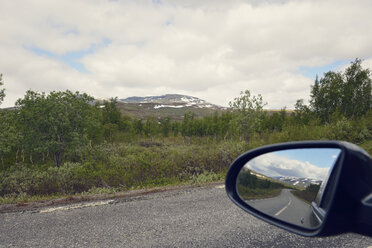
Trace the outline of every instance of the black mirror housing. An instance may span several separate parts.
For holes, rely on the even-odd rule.
[[[234,203],[247,212],[271,224],[300,235],[307,236],[325,236],[334,235],[346,232],[354,232],[366,235],[372,236],[372,161],[370,155],[361,148],[351,143],[338,141],[305,141],[303,142],[296,142],[284,143],[266,146],[251,150],[241,155],[234,161],[230,167],[226,177],[226,192],[228,196]],[[308,229],[289,223],[266,214],[252,207],[241,199],[237,191],[237,178],[240,171],[246,163],[256,157],[267,153],[291,149],[301,149],[304,148],[339,148],[341,152],[328,178],[322,198],[321,204],[319,208],[322,215],[322,223],[317,229]]]

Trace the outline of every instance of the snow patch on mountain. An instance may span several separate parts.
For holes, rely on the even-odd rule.
[[[182,108],[185,106],[181,105],[156,105],[155,104],[154,109],[167,108]]]
[[[278,177],[272,177],[275,179],[279,181],[294,185],[294,186],[307,187],[312,184],[320,185],[322,182],[322,180],[313,179],[309,178],[304,178],[290,177],[280,176]]]
[[[139,104],[147,103],[151,103],[156,104],[153,109],[168,108],[181,108],[188,107],[201,108],[205,108],[218,109],[222,107],[209,103],[204,100],[200,99],[196,97],[176,94],[165,94],[167,95],[157,96],[135,97],[130,97],[123,99],[118,100],[123,103],[141,103]]]

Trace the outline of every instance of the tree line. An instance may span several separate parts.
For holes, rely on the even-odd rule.
[[[270,143],[270,138],[279,133],[284,136],[292,130],[308,130],[307,127],[317,127],[313,130],[324,130],[319,127],[330,127],[331,133],[315,135],[312,139],[343,139],[355,142],[360,142],[370,139],[372,135],[371,117],[372,111],[371,79],[369,69],[362,68],[360,59],[355,59],[344,72],[327,72],[319,80],[318,76],[311,88],[310,102],[306,105],[302,99],[296,102],[294,111],[288,111],[284,108],[280,111],[270,114],[264,110],[265,103],[261,95],[253,96],[248,89],[242,93],[231,102],[228,110],[201,118],[195,118],[194,112],[186,112],[182,121],[173,121],[169,118],[158,119],[153,117],[138,119],[123,115],[117,107],[117,98],[99,103],[85,93],[66,91],[62,92],[40,93],[31,90],[27,91],[24,97],[16,102],[14,110],[0,109],[0,147],[1,169],[8,169],[14,164],[20,163],[39,164],[53,163],[57,168],[62,165],[64,161],[77,161],[82,157],[81,150],[85,147],[91,147],[102,143],[129,142],[140,139],[152,139],[179,138],[186,143],[195,138],[202,138],[210,141],[235,140],[250,142],[254,140],[265,139]],[[5,90],[0,89],[0,104],[5,96]],[[0,86],[4,85],[0,75]]]

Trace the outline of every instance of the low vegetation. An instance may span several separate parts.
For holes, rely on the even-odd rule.
[[[117,144],[105,143],[87,148],[81,152],[83,158],[78,162],[66,162],[59,167],[54,166],[51,162],[42,166],[20,163],[0,172],[0,195],[7,196],[14,194],[38,195],[53,194],[70,194],[88,191],[94,188],[104,188],[123,190],[146,187],[150,187],[184,183],[197,184],[219,180],[223,179],[229,165],[236,156],[243,152],[243,144],[220,143],[201,145],[179,145],[171,143],[163,143],[159,145],[150,141],[142,144]]]
[[[174,184],[196,184],[223,179],[230,163],[242,152],[262,145],[297,140],[344,140],[359,144],[369,152],[372,152],[372,103],[370,71],[361,67],[361,61],[357,59],[343,72],[330,72],[325,74],[323,78],[317,79],[312,87],[310,104],[306,105],[302,100],[297,101],[294,111],[288,112],[284,109],[278,112],[270,114],[263,110],[265,103],[260,95],[252,96],[248,90],[243,93],[232,101],[228,110],[200,118],[196,118],[194,113],[188,111],[181,121],[172,121],[168,117],[139,119],[121,114],[115,98],[98,105],[89,95],[69,91],[46,94],[32,91],[27,91],[23,99],[17,100],[15,109],[0,109],[0,202],[6,199],[25,199],[37,196],[75,194],[97,190],[114,191]],[[4,90],[0,89],[0,104],[5,95]],[[0,86],[4,84],[0,76]]]
[[[273,197],[279,195],[282,189],[287,188],[284,184],[278,182],[274,182],[273,180],[258,178],[256,175],[252,174],[250,170],[244,170],[239,173],[237,181],[237,190],[241,198],[245,200],[255,199],[259,199]]]
[[[311,184],[303,190],[299,190],[293,191],[291,192],[297,197],[309,204],[311,204],[311,202],[315,201],[315,199],[319,190],[320,186],[320,185]]]

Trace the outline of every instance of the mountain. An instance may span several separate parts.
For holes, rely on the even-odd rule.
[[[185,95],[173,94],[165,94],[167,95],[158,96],[136,97],[130,97],[123,99],[118,100],[123,103],[154,103],[159,104],[154,108],[176,108],[189,107],[193,106],[199,108],[213,108],[215,109],[222,108],[218,106],[213,104],[208,103],[204,100],[194,97]]]
[[[155,96],[144,96],[146,97],[135,96],[122,99],[118,99],[118,107],[123,114],[129,116],[139,119],[145,119],[148,117],[153,117],[159,119],[169,117],[173,120],[183,120],[184,114],[189,111],[193,112],[195,114],[195,118],[201,118],[212,115],[217,111],[219,113],[226,111],[228,108],[207,102],[205,100],[192,96],[177,94],[165,94],[167,95]],[[281,111],[279,110],[265,110],[269,115]],[[102,102],[109,99],[97,99],[94,101]],[[286,110],[288,116],[291,112],[291,110]]]
[[[283,182],[296,186],[304,187],[305,188],[312,184],[320,185],[322,182],[321,180],[305,178],[287,177],[275,177],[273,178],[279,181]]]
[[[191,96],[176,94],[167,94],[160,96],[152,96],[140,97],[136,96],[118,100],[118,107],[123,114],[131,116],[137,118],[143,119],[149,116],[157,118],[164,118],[169,117],[174,120],[182,120],[186,112],[191,111],[194,113],[196,118],[201,118],[212,114],[216,111],[220,112],[226,110],[226,108],[213,104],[209,103],[204,100]]]

